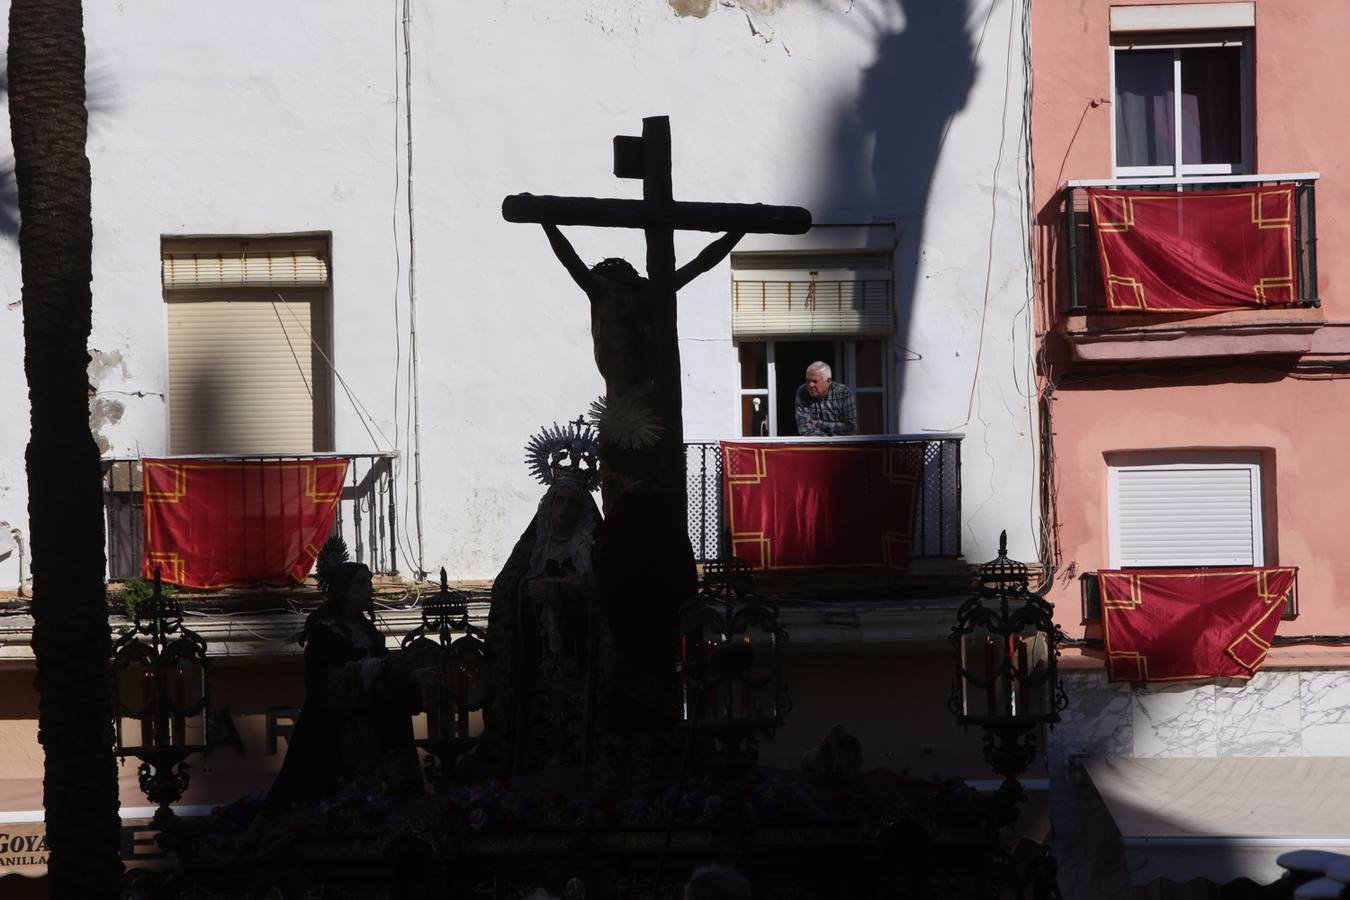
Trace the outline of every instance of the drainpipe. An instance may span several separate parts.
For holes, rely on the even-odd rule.
[[[421,458],[419,363],[417,335],[415,270],[415,238],[414,217],[411,76],[411,23],[410,0],[402,0],[402,21],[405,64],[405,98],[406,132],[408,245],[409,249],[408,282],[410,334],[410,371],[412,384],[413,444],[413,494],[415,513],[416,545],[416,580],[425,579]]]

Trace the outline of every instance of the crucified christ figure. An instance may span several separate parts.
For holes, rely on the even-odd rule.
[[[642,199],[515,195],[504,198],[501,212],[507,221],[542,225],[556,256],[590,301],[595,361],[605,381],[606,399],[599,413],[603,521],[596,529],[592,558],[599,614],[607,622],[613,656],[602,663],[607,699],[602,706],[608,738],[597,759],[614,759],[618,768],[647,783],[653,771],[663,771],[672,739],[667,714],[674,688],[673,649],[680,605],[697,592],[697,573],[689,535],[686,452],[683,435],[682,378],[677,329],[677,290],[722,261],[745,233],[804,235],[812,225],[809,211],[798,207],[676,201],[672,191],[670,122],[664,115],[643,118],[642,137],[619,135],[614,138],[614,176],[642,181]],[[591,268],[584,265],[558,226],[642,229],[645,237],[646,278],[621,259],[608,259]],[[674,233],[692,230],[721,235],[683,267],[675,266]]]
[[[590,301],[594,357],[607,389],[602,407],[595,410],[602,444],[632,452],[651,446],[660,438],[663,427],[652,400],[653,382],[661,375],[655,370],[662,356],[657,349],[657,302],[648,289],[648,281],[623,259],[610,258],[587,268],[557,225],[542,225],[555,254]],[[674,272],[673,285],[675,292],[722,261],[745,234],[731,231],[704,248],[695,258]],[[611,455],[611,463],[624,464]]]

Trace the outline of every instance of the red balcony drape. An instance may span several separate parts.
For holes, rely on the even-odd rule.
[[[331,529],[348,466],[347,459],[215,461],[144,459],[145,531],[143,569],[147,578],[160,566],[165,582],[198,588],[294,583],[304,579],[313,565],[319,549]]]
[[[1286,184],[1231,190],[1178,192],[1090,189],[1088,195],[1109,312],[1200,312],[1258,308],[1291,304],[1296,298],[1296,261],[1294,241],[1294,186]]]
[[[1113,681],[1177,681],[1218,677],[1251,677],[1264,662],[1298,571],[1291,567],[1248,567],[1238,568],[1143,570],[1101,570],[1098,575],[1109,679]]]
[[[731,532],[732,554],[747,559],[755,568],[768,571],[839,567],[887,567],[904,571],[911,556],[916,503],[923,466],[925,444],[890,441],[785,443],[725,441],[721,442],[727,522]]]

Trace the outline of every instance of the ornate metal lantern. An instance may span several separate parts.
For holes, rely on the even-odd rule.
[[[189,766],[183,761],[192,754],[208,752],[211,667],[205,640],[184,625],[180,603],[163,593],[159,567],[155,568],[152,596],[135,607],[133,628],[117,640],[113,648],[112,671],[116,754],[123,759],[131,755],[140,760],[139,782],[148,799],[158,807],[151,823],[163,832],[176,818],[169,804],[179,799],[189,784]]]
[[[792,705],[782,678],[781,653],[788,636],[778,623],[778,605],[754,595],[752,569],[744,560],[728,557],[706,564],[700,592],[682,609],[679,673],[681,674],[681,717],[695,730],[718,741],[723,756],[736,771],[755,764],[758,737],[773,735]]]
[[[426,665],[436,674],[424,691],[427,732],[416,744],[428,752],[427,773],[433,783],[442,783],[459,758],[477,743],[472,714],[481,711],[485,697],[484,631],[468,621],[467,594],[449,590],[446,572],[443,567],[440,572],[440,590],[435,596],[423,601],[422,623],[403,639],[402,648],[415,665]]]
[[[1023,796],[1018,778],[1035,758],[1037,728],[1059,722],[1059,714],[1067,705],[1067,697],[1058,677],[1057,662],[1064,635],[1053,619],[1053,605],[1028,587],[1028,567],[1007,557],[1006,530],[1001,534],[998,557],[982,566],[975,592],[960,608],[950,639],[956,653],[957,677],[949,703],[961,726],[977,725],[985,730],[984,756],[994,770],[1005,777],[999,792],[1016,800]]]

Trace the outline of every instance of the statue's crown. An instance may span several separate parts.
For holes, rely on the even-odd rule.
[[[599,486],[599,445],[596,433],[581,417],[561,427],[557,423],[544,427],[539,434],[532,436],[526,446],[526,461],[534,477],[545,485],[551,485],[563,478],[574,480],[590,492]]]

